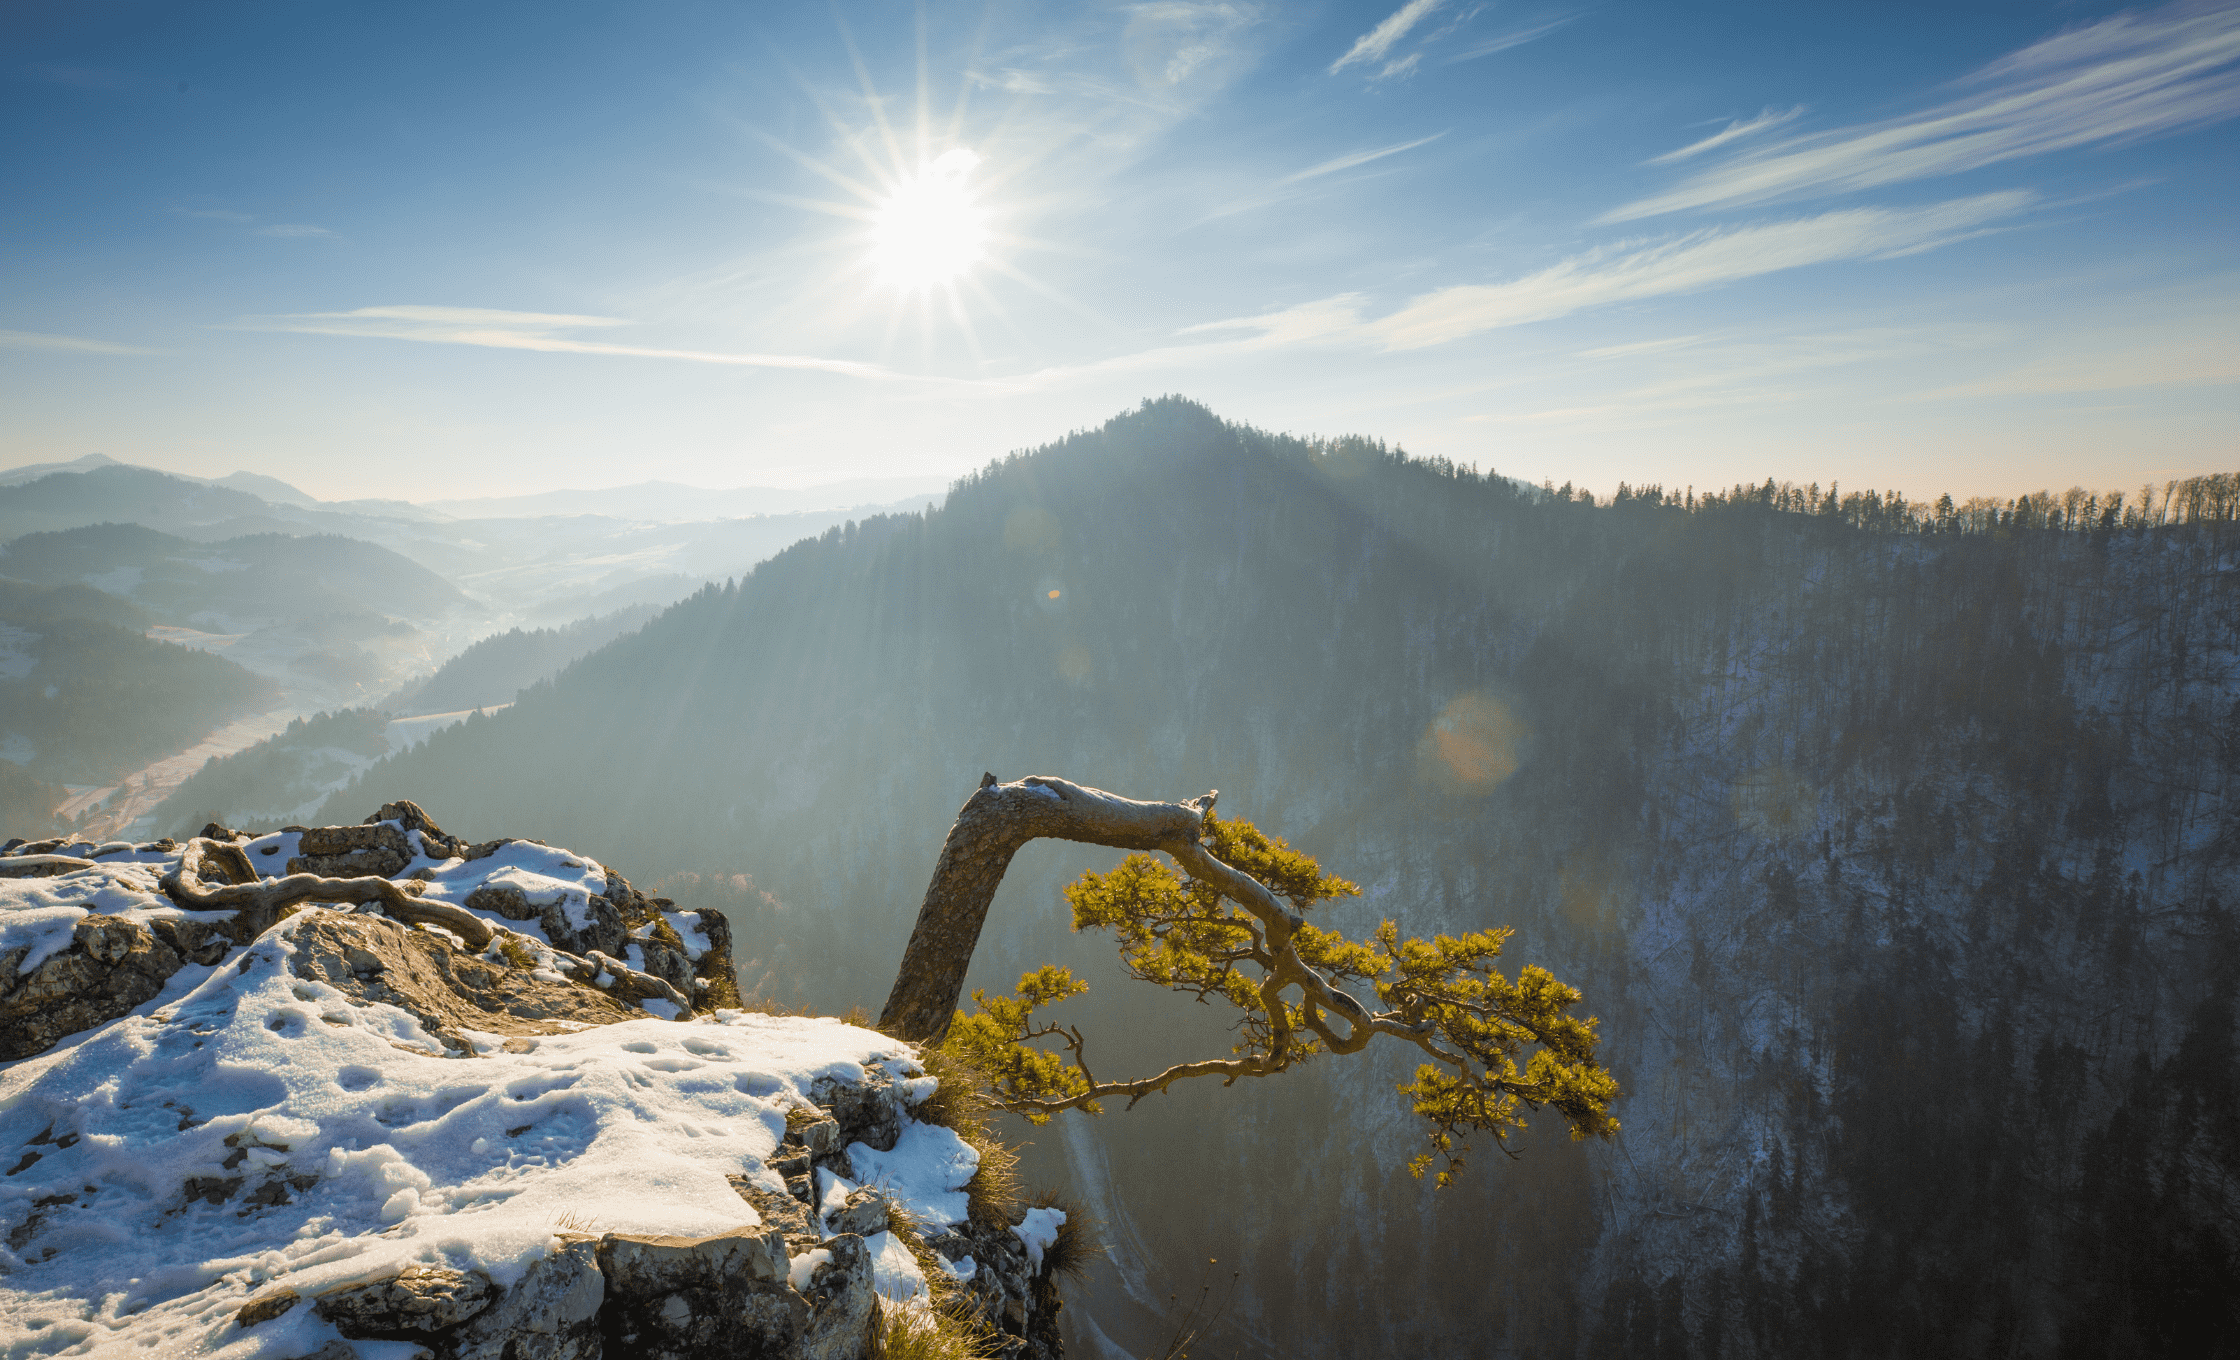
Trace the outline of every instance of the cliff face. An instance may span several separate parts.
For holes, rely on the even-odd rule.
[[[837,1021],[738,1010],[726,921],[644,896],[590,857],[531,841],[460,842],[402,803],[361,824],[240,837],[217,827],[184,845],[16,845],[0,855],[0,1034],[14,1060],[0,1066],[0,1352],[27,1355],[189,1350],[213,1355],[555,1360],[632,1356],[846,1360],[868,1354],[878,1333],[944,1306],[987,1327],[1006,1356],[1053,1356],[1056,1296],[1042,1252],[1047,1224],[975,1200],[980,1147],[920,1115],[939,1088],[907,1045]]]

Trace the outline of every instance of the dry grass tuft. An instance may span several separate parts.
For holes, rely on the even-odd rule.
[[[1044,1248],[1043,1257],[1045,1268],[1052,1277],[1062,1277],[1077,1283],[1083,1280],[1091,1262],[1109,1255],[1109,1248],[1102,1239],[1102,1224],[1094,1214],[1071,1197],[1052,1191],[1043,1191],[1034,1196],[1034,1208],[1054,1207],[1064,1212],[1065,1219],[1058,1229],[1054,1241]]]
[[[960,1134],[979,1154],[978,1169],[965,1187],[968,1197],[968,1215],[973,1223],[983,1226],[1009,1226],[1018,1218],[1023,1196],[1017,1154],[984,1128],[976,1135]]]
[[[571,1211],[563,1211],[554,1218],[555,1226],[564,1231],[594,1236],[599,1231],[595,1220],[587,1216]]]
[[[796,1007],[770,997],[755,994],[741,997],[734,1008],[745,1012],[775,1016],[808,1016],[814,1013],[804,1007]]]
[[[990,1096],[986,1078],[964,1058],[945,1049],[929,1048],[920,1053],[925,1072],[937,1079],[937,1089],[912,1111],[917,1120],[949,1127],[979,1154],[978,1169],[966,1187],[969,1217],[976,1225],[998,1227],[1011,1225],[1023,1203],[1017,1154],[996,1136],[991,1121],[997,1108]]]
[[[955,1305],[936,1303],[933,1307],[903,1306],[880,1300],[874,1317],[871,1346],[867,1360],[990,1360],[998,1354],[988,1331]]]
[[[962,1134],[968,1125],[984,1125],[995,1108],[989,1096],[985,1078],[969,1061],[951,1051],[941,1048],[924,1048],[919,1052],[922,1066],[938,1083],[936,1090],[914,1108],[913,1113],[919,1120],[951,1128]]]

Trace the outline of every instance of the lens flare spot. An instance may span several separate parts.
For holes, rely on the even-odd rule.
[[[1428,727],[1418,747],[1419,772],[1432,783],[1450,793],[1481,795],[1491,791],[1516,771],[1528,730],[1500,701],[1478,690],[1458,695]]]
[[[1046,598],[1052,600],[1056,600],[1060,598],[1062,592],[1057,589],[1052,589],[1047,592]]]

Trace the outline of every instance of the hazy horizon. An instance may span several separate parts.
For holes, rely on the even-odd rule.
[[[198,476],[273,475],[321,498],[450,499],[667,481],[713,488],[958,474],[1172,392],[1274,433],[1368,436],[1531,481],[1713,487],[1772,476],[1961,498],[2072,484],[2123,489],[2223,468],[2234,446],[2240,281],[2233,262],[2240,11],[2228,4],[2020,6],[1895,17],[1877,9],[1378,4],[842,7],[834,11],[556,9],[533,27],[496,12],[233,10],[218,24],[155,7],[104,3],[19,15],[0,93],[16,128],[0,336],[8,466],[102,455]]]

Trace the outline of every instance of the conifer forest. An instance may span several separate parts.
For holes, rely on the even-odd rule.
[[[730,913],[746,991],[832,1013],[883,998],[945,828],[982,775],[1052,774],[1146,800],[1220,792],[1220,802],[1363,888],[1318,910],[1356,938],[1390,916],[1411,936],[1513,926],[1504,965],[1543,964],[1583,993],[1620,1090],[1617,1138],[1574,1145],[1550,1114],[1442,1191],[1414,1178],[1404,1055],[1307,1062],[1273,1080],[1188,1089],[1031,1131],[1030,1168],[1099,1207],[1113,1254],[1082,1297],[1121,1346],[1155,1348],[1166,1299],[1216,1291],[1222,1345],[1241,1355],[1323,1351],[1417,1355],[1832,1356],[2161,1353],[2239,1331],[2240,1103],[2234,1047],[2240,905],[2240,481],[2212,476],[2124,495],[2080,491],[1953,505],[1774,481],[1719,490],[1626,487],[1603,502],[1363,441],[1276,437],[1171,397],[965,477],[936,509],[849,522],[687,600],[519,696],[372,767],[321,812],[326,821],[410,795],[449,824],[529,826],[663,873],[662,892]],[[1110,1067],[1137,1070],[1226,1044],[1221,1016],[1126,978],[1105,940],[1070,934],[1060,886],[1117,854],[1045,841],[1022,850],[992,909],[969,984],[1003,992],[1024,970],[1059,962],[1091,986],[1064,1008]]]

